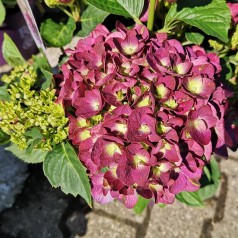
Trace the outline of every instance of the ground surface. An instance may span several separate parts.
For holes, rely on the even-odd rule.
[[[59,189],[52,189],[48,182],[43,175],[42,170],[40,165],[31,165],[29,168],[29,175],[25,183],[21,193],[17,196],[13,207],[3,210],[0,214],[0,238],[77,238],[81,237],[88,238],[145,238],[172,238],[176,237],[189,238],[238,238],[238,153],[233,153],[228,160],[221,160],[220,165],[222,173],[222,178],[220,187],[215,197],[209,200],[204,208],[195,208],[186,206],[178,202],[172,205],[161,208],[157,206],[149,208],[140,215],[135,215],[132,210],[127,210],[119,203],[113,203],[106,205],[101,205],[95,204],[93,211],[88,207],[82,199],[64,195]]]

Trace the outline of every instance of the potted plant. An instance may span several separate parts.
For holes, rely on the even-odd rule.
[[[237,130],[237,115],[234,110],[234,102],[237,96],[232,96],[231,83],[236,80],[237,59],[234,55],[237,50],[236,28],[231,25],[231,12],[224,0],[213,0],[208,4],[191,1],[182,1],[106,0],[102,2],[95,0],[87,0],[88,6],[84,6],[82,13],[77,19],[69,12],[76,1],[45,1],[48,6],[58,6],[70,17],[67,22],[56,23],[51,19],[45,20],[40,29],[43,38],[47,43],[60,48],[68,43],[74,35],[84,36],[74,49],[67,49],[58,73],[53,76],[45,58],[33,57],[32,63],[26,63],[19,53],[8,55],[6,60],[13,62],[16,67],[9,76],[1,78],[5,82],[0,103],[0,123],[2,138],[6,141],[12,141],[9,150],[25,161],[31,163],[42,163],[45,174],[53,187],[61,187],[63,192],[82,196],[91,207],[93,200],[102,204],[117,200],[123,202],[127,208],[134,208],[139,213],[149,204],[171,204],[176,199],[189,205],[203,206],[203,200],[213,196],[219,181],[219,168],[212,154],[228,157],[227,147],[237,149],[237,137],[227,132]],[[115,28],[112,32],[106,28],[108,18]],[[3,49],[7,52],[6,44],[10,40],[6,37]],[[224,58],[226,66],[222,65],[219,56]],[[105,19],[109,15],[104,25],[96,25]],[[116,15],[120,15],[123,23],[118,21]],[[230,72],[224,71],[228,67]]]

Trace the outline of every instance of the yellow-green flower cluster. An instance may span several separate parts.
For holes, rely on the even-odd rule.
[[[213,40],[212,39],[208,40],[209,43],[212,48],[217,52],[218,52],[224,49],[224,44],[217,40]]]
[[[46,5],[50,7],[65,6],[71,6],[74,2],[74,0],[45,0]]]
[[[238,49],[238,26],[237,24],[236,29],[233,35],[232,34],[231,43],[231,47],[233,50]]]
[[[36,149],[50,150],[54,144],[57,144],[66,139],[68,135],[68,131],[67,124],[68,120],[65,116],[63,106],[54,102],[56,100],[55,91],[49,89],[37,91],[33,90],[37,77],[37,75],[32,66],[24,65],[16,68],[8,75],[3,76],[2,81],[8,84],[8,92],[10,96],[10,101],[0,101],[0,127],[3,131],[11,136],[11,141],[19,146],[19,148],[24,149],[28,147],[29,137],[27,137],[26,132],[29,132],[31,129],[36,127],[42,135],[42,140],[35,145]]]
[[[227,54],[230,48],[232,50],[237,50],[238,48],[238,25],[237,25],[234,32],[233,33],[231,37],[229,42],[225,44],[219,40],[214,40],[212,39],[208,40],[210,47],[211,47],[217,52],[221,55],[221,51],[225,50]]]

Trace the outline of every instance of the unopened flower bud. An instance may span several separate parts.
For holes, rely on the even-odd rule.
[[[74,2],[74,0],[45,0],[46,5],[50,7],[65,6],[69,6],[73,4]]]

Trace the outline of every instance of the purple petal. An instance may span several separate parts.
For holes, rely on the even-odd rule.
[[[125,204],[126,208],[130,209],[134,207],[136,205],[138,198],[137,194],[135,193],[131,195],[126,195],[120,194],[118,198],[118,200],[119,200]]]
[[[110,193],[110,189],[108,188],[105,189],[103,186],[103,182],[104,178],[103,179],[103,174],[96,174],[98,175],[93,175],[91,178],[92,184],[92,188],[91,190],[92,196],[94,199],[96,201],[101,204],[105,204],[110,202],[114,200]]]
[[[176,194],[180,193],[180,192],[184,191],[187,183],[187,179],[184,174],[183,174],[180,172],[179,171],[178,176],[175,180],[172,186],[170,186],[170,189],[169,189],[171,193]]]
[[[78,98],[76,107],[77,107],[76,113],[78,116],[89,117],[93,116],[100,112],[103,106],[103,103],[101,95],[99,90],[95,89],[91,90],[93,91],[86,91],[84,97]]]
[[[191,136],[194,140],[201,144],[206,145],[211,141],[211,130],[207,127],[206,122],[200,119],[197,119],[189,123],[188,129]]]

